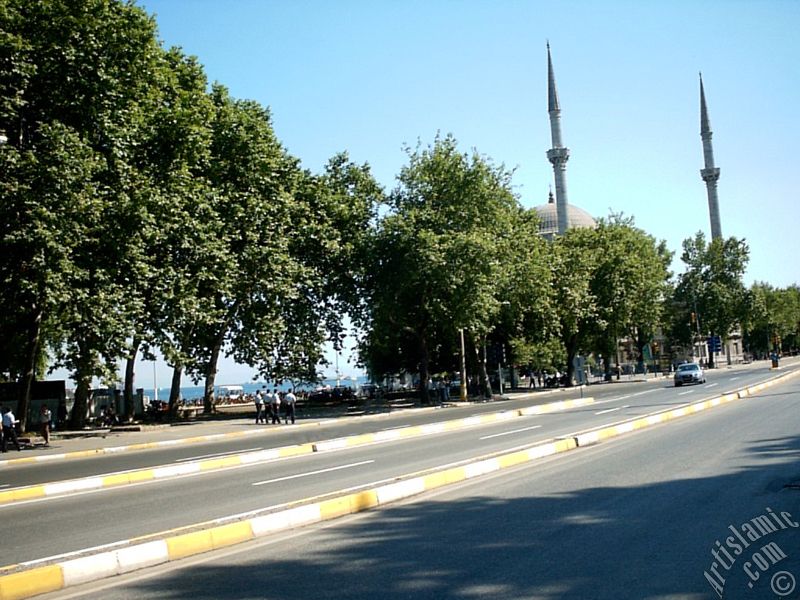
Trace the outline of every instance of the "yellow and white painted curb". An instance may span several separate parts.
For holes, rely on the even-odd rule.
[[[250,436],[263,435],[274,429],[267,427],[250,430],[222,433],[176,439],[100,448],[64,453],[53,454],[4,460],[0,460],[0,468],[71,459],[79,459],[102,455],[123,453],[169,447],[180,445],[200,443]],[[571,404],[578,402],[589,403],[593,401],[590,397],[585,399],[559,401],[533,407],[530,409],[544,409],[543,412],[550,412],[575,407],[583,404]],[[299,426],[319,426],[321,422],[315,421],[307,423],[300,423]],[[528,412],[524,414],[540,414]],[[387,415],[382,414],[377,416],[381,417]]]
[[[168,532],[148,537],[152,540],[138,543],[134,540],[114,544],[119,548],[0,576],[0,600],[16,600],[54,591],[215,550],[275,533],[356,513],[385,505],[451,484],[548,456],[574,449],[576,440],[569,438],[538,444],[530,448],[460,466],[452,467],[373,488],[307,504],[301,504],[272,513],[234,522],[211,524],[208,528],[172,535]],[[162,535],[162,539],[151,539]]]
[[[190,475],[218,469],[234,467],[283,458],[310,454],[314,451],[311,443],[227,456],[200,461],[189,462],[177,465],[170,465],[85,478],[55,482],[0,491],[0,504],[77,492],[107,488],[173,477]],[[0,594],[0,600],[4,599]]]
[[[5,567],[1,571],[9,574],[0,575],[0,600],[18,600],[149,567],[256,539],[263,536],[379,507],[441,487],[588,445],[632,431],[698,412],[757,393],[777,383],[800,374],[800,369],[769,381],[711,399],[609,426],[534,445],[530,447],[456,466],[446,467],[384,485],[308,503],[299,502],[273,513],[227,522],[223,519],[187,528],[117,543],[107,551],[26,569],[24,565]]]
[[[468,427],[504,421],[522,416],[548,413],[587,405],[594,402],[593,397],[555,402],[516,410],[499,412],[418,426],[414,426],[379,432],[356,435],[337,439],[245,453],[210,459],[111,474],[23,487],[0,491],[0,504],[34,499],[70,493],[114,487],[180,476],[186,476],[219,469],[229,468],[326,451],[330,451],[456,430]]]
[[[592,397],[561,401],[506,411],[485,414],[447,421],[352,436],[313,443],[316,452],[335,450],[363,445],[404,439],[437,433],[453,431],[469,427],[501,422],[524,416],[543,414],[589,405],[595,402]]]
[[[213,434],[176,439],[142,443],[123,446],[105,447],[86,450],[5,460],[0,461],[0,468],[68,459],[78,459],[103,455],[146,450],[169,447],[180,445],[210,442],[234,438],[258,435],[263,435],[273,430],[268,427],[250,430]],[[304,426],[319,426],[320,422],[315,422],[300,424]]]
[[[586,431],[574,435],[578,447],[584,447],[604,440],[647,427],[703,411],[724,404],[753,395],[775,384],[800,374],[800,370],[795,370],[762,383],[725,394],[706,400],[688,404],[678,408],[655,413],[631,420]]]

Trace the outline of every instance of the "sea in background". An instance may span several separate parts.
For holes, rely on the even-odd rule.
[[[358,377],[343,377],[337,381],[336,379],[325,379],[317,384],[300,384],[295,387],[295,391],[312,391],[320,388],[340,386],[344,387],[357,388],[369,382],[369,378],[365,376]],[[232,383],[215,386],[215,395],[220,396],[226,392],[225,388],[236,385],[241,386],[245,394],[254,394],[257,390],[272,389],[276,386],[270,382],[248,382],[236,384]],[[181,399],[188,400],[202,399],[204,392],[204,386],[180,387]],[[154,389],[144,387],[144,395],[152,399],[167,400],[170,392],[170,388],[158,388],[154,393]],[[277,386],[279,390],[286,391],[292,389],[291,383],[287,382]]]

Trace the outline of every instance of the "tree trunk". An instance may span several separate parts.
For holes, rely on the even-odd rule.
[[[214,391],[215,379],[217,372],[217,366],[220,352],[224,341],[224,337],[228,327],[223,327],[220,333],[214,342],[206,369],[205,378],[204,401],[204,414],[209,414],[213,412],[214,408]]]
[[[473,343],[475,350],[479,376],[481,392],[485,399],[491,399],[492,395],[492,391],[488,375],[486,361],[486,353],[485,338],[479,341],[473,335]],[[483,355],[481,357],[481,350]]]
[[[636,337],[636,344],[638,355],[637,366],[643,375],[645,372],[645,367],[644,348],[647,342],[645,338],[640,329],[638,329]]]
[[[567,386],[571,387],[574,380],[574,359],[577,354],[577,334],[574,334],[569,337],[565,346],[567,356],[566,357],[566,376]]]
[[[178,402],[180,398],[180,386],[183,369],[183,364],[178,363],[174,366],[169,398],[169,412],[170,418],[174,418],[177,414],[178,406]]]
[[[713,350],[710,348],[708,343],[706,344],[708,351],[709,359],[708,363],[707,368],[711,369],[715,368],[715,358]],[[709,339],[713,340],[715,333],[711,332]]]
[[[134,419],[135,407],[133,398],[134,392],[133,388],[135,373],[135,363],[139,347],[141,344],[141,339],[135,336],[132,341],[130,354],[127,359],[124,387],[125,416],[127,421],[130,422]]]
[[[607,337],[603,350],[605,356],[604,367],[604,380],[609,382],[613,379],[612,366],[612,354],[616,363],[616,354],[613,343]]]
[[[82,371],[76,372],[76,387],[73,406],[70,416],[69,423],[70,428],[74,430],[82,430],[85,424],[89,398],[91,382],[91,376],[86,376]]]
[[[20,388],[20,395],[18,399],[17,410],[16,416],[19,420],[22,431],[26,431],[27,427],[27,417],[30,404],[32,385],[36,375],[36,367],[38,360],[40,334],[41,330],[41,322],[42,316],[41,311],[36,310],[33,316],[28,332],[28,338],[27,351],[25,359],[24,372]]]
[[[420,386],[419,390],[421,403],[424,405],[430,405],[429,382],[429,356],[426,337],[425,339],[424,333],[421,337],[420,348]]]

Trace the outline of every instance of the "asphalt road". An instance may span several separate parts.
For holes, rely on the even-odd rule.
[[[233,453],[239,453],[325,440],[376,431],[463,418],[468,416],[511,409],[581,396],[579,390],[564,390],[545,396],[423,411],[404,411],[375,418],[331,420],[312,427],[258,426],[243,420],[239,425],[245,430],[262,429],[263,435],[224,439],[197,444],[171,446],[149,450],[41,463],[20,467],[0,469],[0,489],[6,489],[164,465]],[[707,384],[674,388],[670,380],[590,386],[584,393],[595,398],[598,409],[585,409],[552,416],[555,424],[564,423],[569,431],[596,426],[634,415],[675,406],[771,377],[770,371],[765,367],[753,369],[708,371]],[[542,440],[552,436],[544,428],[536,436]],[[185,427],[185,437],[196,435],[191,427]],[[16,458],[12,453],[5,456]]]
[[[261,510],[298,500],[387,481],[414,472],[470,459],[620,420],[624,418],[697,400],[733,386],[767,378],[770,374],[762,372],[721,372],[705,386],[674,388],[664,383],[635,384],[614,387],[615,395],[597,401],[595,405],[562,413],[519,418],[491,425],[406,440],[311,455],[185,477],[0,506],[0,516],[4,521],[6,534],[16,542],[3,550],[5,564],[33,561],[232,515]],[[36,530],[48,531],[48,536],[29,535]],[[403,419],[412,419],[419,416],[408,412]]]
[[[191,600],[298,599],[472,599],[476,598],[693,599],[718,597],[704,571],[722,588],[725,598],[798,598],[798,588],[784,596],[790,583],[800,576],[800,529],[786,524],[800,522],[800,456],[800,380],[793,379],[749,399],[524,466],[443,489],[385,509],[368,512],[103,582],[45,596],[49,599],[81,598]],[[760,515],[784,525],[760,536],[753,524]],[[726,547],[733,559],[712,571],[717,540]],[[747,524],[756,534],[736,556],[733,529],[745,535]]]

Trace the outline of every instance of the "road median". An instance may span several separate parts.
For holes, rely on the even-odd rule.
[[[580,432],[487,457],[480,457],[454,465],[447,465],[399,478],[394,482],[345,493],[333,493],[322,498],[301,500],[282,507],[272,507],[267,514],[251,513],[219,520],[169,532],[165,532],[114,544],[114,548],[49,564],[42,561],[6,568],[7,575],[0,576],[0,600],[17,600],[200,554],[269,535],[384,506],[443,487],[600,442],[630,432],[707,410],[714,407],[751,396],[771,386],[800,374],[799,369],[762,383],[674,409],[654,413],[587,431]],[[14,567],[20,572],[7,572]]]
[[[177,465],[169,465],[29,486],[0,491],[0,505],[92,490],[96,490],[196,474],[228,468],[232,468],[320,452],[331,451],[458,430],[463,428],[499,422],[510,419],[537,414],[544,414],[592,404],[595,399],[585,398],[566,400],[508,411],[504,411],[424,425],[401,428],[385,431],[355,435],[336,439],[244,453],[198,461],[187,462]]]

